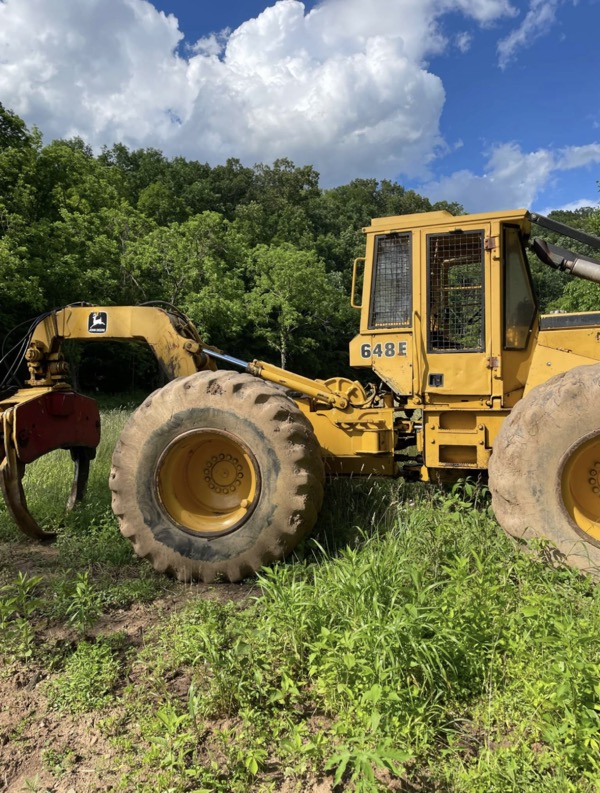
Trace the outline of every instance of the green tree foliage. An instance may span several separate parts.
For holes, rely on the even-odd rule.
[[[51,308],[78,301],[111,305],[156,301],[172,302],[191,316],[206,340],[241,358],[273,357],[310,375],[347,374],[347,343],[356,331],[357,314],[349,309],[352,260],[364,252],[362,229],[374,217],[442,210],[460,214],[463,207],[454,203],[437,203],[390,180],[360,179],[326,191],[319,186],[319,175],[311,165],[297,166],[286,158],[248,168],[235,158],[215,167],[181,157],[169,158],[155,148],[132,150],[119,142],[97,155],[81,139],[59,140],[44,145],[38,129],[29,130],[21,118],[0,104],[0,345],[11,328]],[[541,309],[594,310],[598,307],[598,286],[556,274],[540,263],[532,263]],[[552,214],[558,219],[600,235],[600,211],[589,209]],[[540,235],[569,248],[561,237],[544,231]]]
[[[254,171],[242,165],[238,159],[229,158],[224,165],[216,165],[209,174],[209,185],[212,192],[213,208],[223,214],[228,219],[233,219],[237,209],[240,205],[247,203],[251,200],[251,191],[254,180]]]
[[[236,211],[238,225],[250,245],[290,243],[303,248],[313,247],[316,231],[314,221],[315,206],[320,198],[321,192],[318,185],[319,174],[310,166],[296,167],[287,159],[275,160],[273,166],[256,165],[252,188],[249,192],[250,201],[239,206]]]
[[[41,146],[39,135],[29,133],[23,122],[0,105],[0,337],[14,324],[22,319],[24,314],[40,311],[44,304],[43,290],[38,271],[32,268],[28,244],[31,225],[36,215],[36,192],[32,183],[35,165]]]
[[[28,144],[31,139],[31,135],[28,130],[24,121],[11,111],[5,108],[0,101],[0,152],[10,148],[19,148]]]
[[[281,368],[286,368],[288,360],[293,353],[303,352],[314,347],[318,336],[331,329],[340,306],[346,300],[337,275],[328,274],[323,262],[314,252],[302,250],[289,243],[283,243],[278,246],[259,246],[255,249],[250,266],[254,287],[248,295],[249,314],[255,325],[257,334],[264,337],[271,348],[279,354]]]
[[[361,255],[364,247],[362,228],[370,224],[372,218],[392,215],[411,214],[446,208],[454,214],[459,214],[463,211],[461,205],[442,202],[433,205],[428,199],[389,180],[378,181],[374,179],[356,179],[348,184],[325,191],[319,200],[317,208],[319,233],[316,239],[316,248],[330,269],[335,269],[345,273],[348,288],[350,274],[348,262]]]
[[[247,253],[243,241],[223,216],[215,212],[205,212],[180,223],[172,223],[165,227],[159,227],[133,242],[122,257],[124,269],[138,293],[136,301],[164,300],[179,307],[191,316],[205,340],[222,344],[233,341],[240,335],[245,323],[243,270]]]
[[[123,178],[124,195],[131,204],[161,225],[176,221],[180,222],[193,215],[209,209],[215,209],[219,197],[214,193],[211,168],[207,165],[177,157],[170,161],[157,149],[143,149],[132,151],[121,144],[116,144],[110,149],[104,149],[99,158],[105,164],[114,168]]]

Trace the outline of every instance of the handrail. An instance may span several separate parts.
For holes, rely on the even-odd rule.
[[[358,268],[358,263],[362,261],[363,263],[367,261],[365,257],[358,257],[354,260],[353,267],[352,283],[351,294],[351,307],[358,310],[362,309],[362,302],[359,304],[356,303],[355,298],[355,294],[357,278]]]

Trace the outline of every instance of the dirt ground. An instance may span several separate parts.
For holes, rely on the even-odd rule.
[[[50,709],[42,684],[48,675],[36,665],[29,670],[21,663],[18,668],[8,667],[0,670],[0,791],[10,793],[33,791],[40,793],[83,793],[115,790],[127,769],[119,752],[102,734],[98,724],[108,715],[101,711],[76,716]],[[241,601],[255,591],[255,585],[175,585],[169,593],[148,604],[133,603],[130,608],[113,611],[98,622],[91,633],[98,636],[120,633],[129,648],[143,647],[149,630],[159,622],[180,609],[191,599],[200,598]],[[55,548],[0,543],[0,565],[4,580],[13,580],[19,571],[34,575],[52,576],[57,554]],[[49,625],[38,627],[37,634],[42,641],[61,642],[75,641],[75,634],[63,626]],[[182,681],[174,678],[168,685],[180,688]],[[111,717],[119,714],[111,709]]]

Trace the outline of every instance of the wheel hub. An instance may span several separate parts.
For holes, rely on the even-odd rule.
[[[561,475],[561,486],[564,505],[567,511],[579,530],[584,532],[592,541],[600,542],[600,439],[595,433],[595,437],[588,438],[574,448],[565,456],[566,460]]]
[[[260,471],[255,457],[243,441],[230,433],[220,430],[199,429],[190,431],[179,436],[166,447],[158,462],[156,470],[157,490],[161,503],[170,516],[183,530],[193,534],[213,537],[228,533],[240,527],[247,519],[256,505],[260,491]]]
[[[209,489],[214,490],[218,493],[233,493],[243,484],[244,476],[243,466],[240,463],[239,459],[229,454],[221,454],[218,456],[212,456],[204,470],[205,480],[208,483]]]
[[[589,472],[589,476],[588,483],[591,488],[593,493],[600,498],[600,461],[595,461],[592,468],[590,468]]]

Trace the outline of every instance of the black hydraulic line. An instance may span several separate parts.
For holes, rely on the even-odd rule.
[[[201,351],[213,358],[227,363],[243,370],[243,371],[247,371],[250,364],[234,357],[205,348]]]
[[[532,222],[538,225],[592,247],[596,249],[600,250],[600,238],[569,226],[557,221],[535,213],[530,213],[530,218]]]

